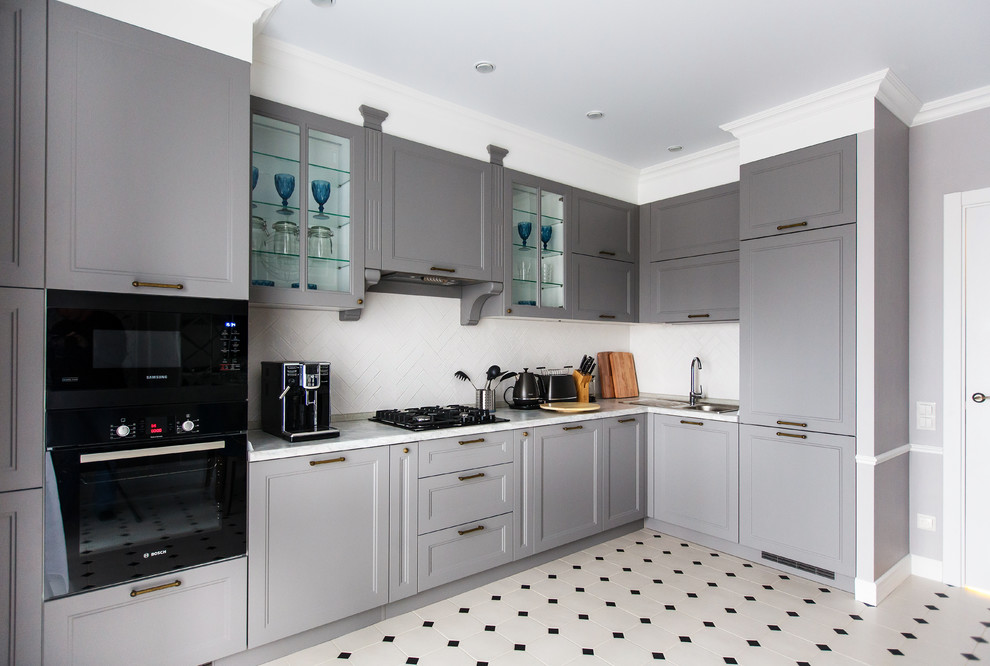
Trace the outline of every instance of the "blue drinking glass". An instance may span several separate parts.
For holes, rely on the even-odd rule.
[[[547,251],[547,245],[550,240],[552,236],[552,227],[549,225],[542,225],[540,232],[540,237],[543,243],[543,249]]]
[[[519,222],[517,225],[517,229],[522,242],[523,247],[526,247],[527,241],[531,234],[532,230],[532,222]]]
[[[252,167],[252,192],[253,192],[257,184],[259,177],[259,169],[256,167]],[[252,203],[251,206],[252,208],[256,208],[258,204]]]
[[[319,207],[319,213],[313,217],[317,219],[329,219],[329,216],[324,214],[324,206],[330,198],[331,190],[332,186],[330,182],[325,180],[314,180],[310,183],[313,196]]]
[[[276,190],[278,194],[282,199],[282,207],[278,212],[288,216],[292,211],[288,208],[288,200],[293,194],[295,186],[295,178],[292,174],[279,173],[274,175],[274,181]]]

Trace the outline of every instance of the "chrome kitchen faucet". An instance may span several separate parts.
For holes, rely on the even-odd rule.
[[[698,382],[697,371],[702,369],[702,363],[699,357],[694,357],[691,363],[690,370],[690,379],[689,402],[690,405],[696,405],[699,398],[703,397],[703,388]]]

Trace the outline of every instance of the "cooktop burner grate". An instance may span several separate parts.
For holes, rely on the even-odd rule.
[[[496,417],[486,410],[462,405],[449,405],[447,406],[429,406],[399,410],[393,409],[376,411],[376,415],[368,420],[416,431],[479,425],[508,421],[508,419]]]

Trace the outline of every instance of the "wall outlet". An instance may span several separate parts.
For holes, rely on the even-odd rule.
[[[936,517],[918,513],[917,516],[917,529],[925,531],[930,531],[934,532],[936,529]]]
[[[936,428],[936,414],[935,410],[936,406],[934,402],[916,402],[917,407],[916,430],[923,430],[934,431]]]

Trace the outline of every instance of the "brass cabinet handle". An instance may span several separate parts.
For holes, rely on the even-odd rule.
[[[689,314],[688,317],[689,319],[696,318],[709,318],[710,314],[706,313],[704,314]]]
[[[977,403],[982,403],[987,400],[987,396],[981,392],[977,392],[972,395],[972,400]]]
[[[579,425],[577,426],[563,427],[562,429],[566,431],[574,430],[583,429],[583,426]]]
[[[484,530],[484,525],[480,525],[474,528],[466,530],[458,530],[458,534],[462,536],[477,531]]]
[[[408,448],[403,448],[403,452],[404,454],[408,454],[410,451],[410,449]]]
[[[311,466],[333,463],[341,462],[345,461],[345,457],[342,456],[337,458],[324,460],[314,461],[310,461],[309,464]]]
[[[435,271],[439,271],[451,273],[455,273],[456,271],[455,269],[443,267],[431,266],[430,270]]]
[[[477,473],[472,475],[466,476],[462,476],[458,477],[459,481],[465,481],[471,479],[483,477],[486,475],[483,473]]]
[[[794,434],[790,433],[776,432],[777,436],[789,437],[794,438],[807,439],[807,435],[801,434]]]
[[[459,445],[462,445],[476,443],[481,443],[485,442],[485,438],[478,438],[478,439],[459,441]]]
[[[130,597],[136,597],[140,595],[151,593],[171,588],[176,588],[181,586],[181,580],[175,580],[173,582],[148,588],[144,589],[135,589],[130,591]]]
[[[614,315],[599,314],[599,318],[608,319],[614,319],[617,317]]]
[[[528,437],[529,435],[529,433],[525,431],[521,434],[525,437]]]
[[[681,425],[682,424],[698,426],[704,426],[704,422],[696,421],[680,420]]]
[[[601,250],[603,251],[599,251],[600,256],[601,255],[610,256],[616,256],[616,252]]]
[[[779,421],[775,422],[779,425],[788,426],[803,427],[807,427],[807,423],[791,422],[777,420]]]
[[[784,230],[799,227],[803,227],[808,225],[807,220],[802,222],[784,225],[780,225],[775,228],[778,230]]]
[[[618,422],[621,423],[634,422],[638,419],[634,418],[627,418],[625,419],[619,419]]]
[[[171,284],[169,283],[163,283],[143,282],[134,280],[131,285],[134,287],[147,287],[182,290],[185,286],[180,283]]]

